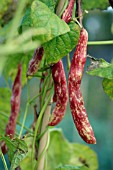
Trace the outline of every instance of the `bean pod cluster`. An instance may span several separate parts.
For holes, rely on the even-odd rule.
[[[56,102],[55,108],[54,108],[50,119],[49,126],[54,126],[58,124],[61,121],[65,114],[68,100],[68,92],[69,94],[70,108],[75,125],[78,131],[78,132],[84,141],[90,144],[94,144],[97,142],[96,141],[93,130],[89,122],[88,118],[84,104],[84,102],[80,88],[82,78],[84,69],[85,61],[86,63],[87,49],[88,34],[87,32],[83,27],[80,32],[80,35],[78,43],[71,62],[71,65],[68,78],[68,89],[67,87],[66,78],[64,69],[63,64],[61,60],[57,63],[52,66],[51,68],[53,81],[54,83],[54,91],[53,102]],[[43,48],[42,47],[38,49],[35,52],[33,57],[29,63],[27,75],[32,75],[37,72],[38,68],[43,56],[44,52]],[[67,23],[71,22],[73,7],[74,9],[74,0],[70,0],[67,7],[62,16],[62,20],[63,20]]]

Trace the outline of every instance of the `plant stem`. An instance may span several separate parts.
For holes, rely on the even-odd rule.
[[[34,135],[32,149],[32,162],[33,164],[34,155],[35,143],[38,129],[40,125],[42,118],[47,106],[48,106],[48,104],[50,101],[52,95],[52,91],[54,89],[51,89],[51,91],[50,91],[47,99],[42,108],[37,121],[36,124]]]
[[[113,40],[109,40],[107,41],[90,41],[89,40],[88,45],[108,45],[113,44]]]
[[[67,1],[68,0],[59,0],[59,2],[56,10],[56,14],[59,16],[61,16],[65,5]]]
[[[81,0],[76,0],[76,15],[77,19],[81,26],[82,26],[82,20],[83,16],[81,6]]]
[[[30,104],[42,94],[40,93],[38,94],[32,98],[29,102],[29,104]]]
[[[67,54],[67,68],[69,71],[71,63],[70,58],[70,54]]]
[[[44,134],[41,138],[39,143],[38,154],[38,160],[39,162],[38,163],[37,170],[43,170],[44,168],[45,157],[45,153],[42,152],[45,151],[46,153],[47,148],[46,148],[48,141],[47,143],[48,139],[48,131],[47,129],[46,133],[44,133]],[[51,107],[51,105],[48,105],[44,114],[42,123],[41,132],[42,133],[43,133],[47,127],[49,122]]]
[[[6,161],[2,152],[0,148],[0,156],[3,162],[3,163],[5,170],[9,170],[8,169],[6,162]]]

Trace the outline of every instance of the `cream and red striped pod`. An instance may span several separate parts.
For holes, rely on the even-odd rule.
[[[33,57],[30,61],[28,66],[27,75],[27,76],[31,75],[30,76],[35,74],[38,70],[40,63],[44,54],[44,50],[43,47],[39,47],[41,48],[37,48],[34,53]]]
[[[11,104],[11,110],[9,119],[6,127],[6,131],[5,135],[11,137],[9,138],[13,138],[15,133],[17,120],[19,111],[20,111],[20,106],[21,90],[22,86],[21,83],[22,69],[22,65],[20,64],[19,63],[18,68],[17,75],[16,75],[12,88]],[[4,141],[3,140],[1,147],[3,153],[5,154],[7,151],[7,147]]]
[[[72,17],[72,11],[74,7],[74,4],[75,0],[70,0],[68,5],[62,16],[62,20],[63,20],[67,23],[69,23]]]
[[[54,88],[55,93],[54,100],[56,103],[56,105],[52,113],[51,119],[49,125],[50,126],[54,126],[58,124],[63,118],[65,114],[68,100],[67,84],[66,81],[65,73],[62,61],[60,59],[60,61],[52,66],[52,75],[54,83],[54,86],[55,90]]]
[[[71,111],[73,118],[75,124],[78,131],[78,132],[84,141],[90,144],[95,144],[96,142],[96,141],[93,130],[89,122],[88,118],[84,104],[83,98],[82,95],[80,88],[81,81],[84,69],[85,61],[86,63],[86,58],[88,35],[87,31],[83,28],[82,27],[80,34],[80,36],[79,41],[72,59],[71,65],[69,73],[68,82],[68,86],[70,105]]]

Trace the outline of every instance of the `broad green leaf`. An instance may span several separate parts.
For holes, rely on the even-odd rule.
[[[110,7],[109,2],[108,0],[98,0],[98,3],[97,0],[90,1],[88,0],[84,0],[82,4],[82,6],[84,10],[88,10],[101,9],[107,9],[107,8],[109,5]]]
[[[20,150],[17,150],[14,155],[14,157],[11,163],[11,165],[10,170],[15,170],[15,168],[17,168],[22,160],[26,157],[26,153],[24,153]]]
[[[70,52],[71,52],[73,48],[77,45],[80,33],[80,29],[79,29],[78,25],[73,22],[70,22],[69,26],[70,28],[70,32],[67,33],[63,35],[61,35],[57,37],[56,37],[50,41],[46,43],[43,45],[45,53],[44,54],[48,65],[49,64],[50,64],[58,62],[61,58],[65,56]]]
[[[26,11],[25,15],[23,17],[20,25],[18,31],[20,34],[25,30],[27,29],[25,28],[30,28],[32,24],[31,15],[31,8],[28,8]]]
[[[59,166],[55,169],[58,170],[88,170],[88,168],[84,166],[76,166],[67,165],[63,166]]]
[[[0,126],[1,124],[0,129],[0,135],[4,134],[5,132],[6,125],[8,121],[8,119],[10,112],[10,102],[11,92],[9,88],[0,88]]]
[[[113,64],[111,64],[105,61],[104,59],[96,60],[93,59],[91,62],[91,64],[88,68],[87,74],[88,73],[90,75],[94,76],[98,76],[104,78],[113,79]]]
[[[25,30],[31,27],[39,29],[42,28],[46,28],[46,34],[42,35],[33,36],[34,41],[35,40],[39,40],[43,45],[43,43],[48,41],[59,35],[64,34],[70,31],[69,26],[56,15],[47,7],[47,5],[37,0],[35,0],[32,4],[30,9],[27,10],[24,17],[23,18],[19,28],[19,33],[21,33]],[[48,7],[49,6],[50,8],[52,1],[51,1],[50,5],[47,0]]]
[[[10,170],[14,170],[18,165],[19,167],[20,162],[25,158],[28,151],[28,149],[27,145],[24,140],[18,139],[19,138],[11,139],[9,137],[3,136],[2,139],[6,142],[6,146],[7,144],[9,151],[8,149],[8,153],[11,163],[11,165]]]
[[[16,149],[17,150],[13,153],[13,155],[14,153],[13,158],[11,162],[11,168],[9,169],[14,170],[15,170],[16,167],[19,166],[21,161],[26,157],[28,150],[27,144],[26,144],[24,140],[21,140],[17,138],[13,140],[13,143],[17,146]]]
[[[47,165],[46,170],[52,170],[56,168],[61,165],[63,166],[67,165],[78,166],[84,166],[88,167],[89,170],[97,170],[98,168],[98,164],[97,157],[94,151],[92,150],[87,146],[80,144],[73,143],[69,143],[64,137],[61,131],[62,130],[52,130],[50,133],[50,144],[48,149],[47,158]]]
[[[32,3],[31,10],[31,14],[32,26],[36,28],[46,28],[47,34],[39,36],[38,37],[38,41],[39,39],[41,43],[42,43],[46,42],[56,37],[57,36],[64,34],[70,31],[69,26],[62,20],[56,15],[50,11],[50,9],[43,3],[37,0],[36,0]]]
[[[104,91],[110,98],[112,101],[113,99],[113,79],[110,79],[104,78],[102,84]]]

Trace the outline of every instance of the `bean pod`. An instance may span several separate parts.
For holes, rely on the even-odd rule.
[[[56,102],[56,105],[53,111],[50,123],[49,124],[50,126],[54,126],[58,124],[62,119],[63,118],[66,111],[66,110],[68,99],[67,85],[66,80],[65,74],[62,61],[60,59],[60,61],[52,66],[52,75],[54,83],[54,91],[53,102]],[[62,20],[63,20],[67,23],[69,23],[71,19],[72,15],[72,11],[74,6],[74,0],[70,0],[68,6],[64,12],[62,16]]]
[[[21,81],[22,71],[22,67],[20,63],[18,66],[18,71],[13,84],[12,89],[11,104],[11,110],[9,120],[6,127],[6,131],[5,135],[11,137],[9,138],[13,138],[15,133],[16,128],[16,124],[18,116],[19,110],[20,110],[20,106],[21,90]],[[4,141],[3,141],[1,146],[3,154],[4,152],[4,155],[7,151],[7,147]]]
[[[69,23],[71,19],[72,15],[72,11],[74,7],[74,0],[70,0],[68,6],[64,12],[62,16],[62,20],[63,20],[67,23]]]
[[[34,53],[33,57],[30,61],[28,67],[27,76],[29,76],[33,75],[37,72],[41,61],[44,54],[44,50],[43,47],[39,47],[41,48],[37,48]]]
[[[88,35],[87,31],[83,28],[82,27],[80,34],[80,36],[78,44],[76,48],[76,50],[72,59],[69,75],[68,80],[68,89],[69,93],[70,105],[71,110],[74,122],[78,131],[78,132],[85,142],[89,143],[90,144],[95,144],[96,142],[96,141],[93,130],[89,122],[88,118],[84,104],[84,103],[81,91],[80,90],[80,86],[83,73],[84,69],[84,67],[86,60],[86,55],[87,47]]]
[[[50,126],[54,126],[58,124],[62,119],[63,118],[66,111],[66,110],[68,99],[67,85],[66,80],[63,64],[61,60],[60,61],[52,66],[52,75],[54,83],[54,88],[55,88],[54,90],[55,92],[53,100],[56,102],[56,105],[52,113],[51,119],[49,125]]]

